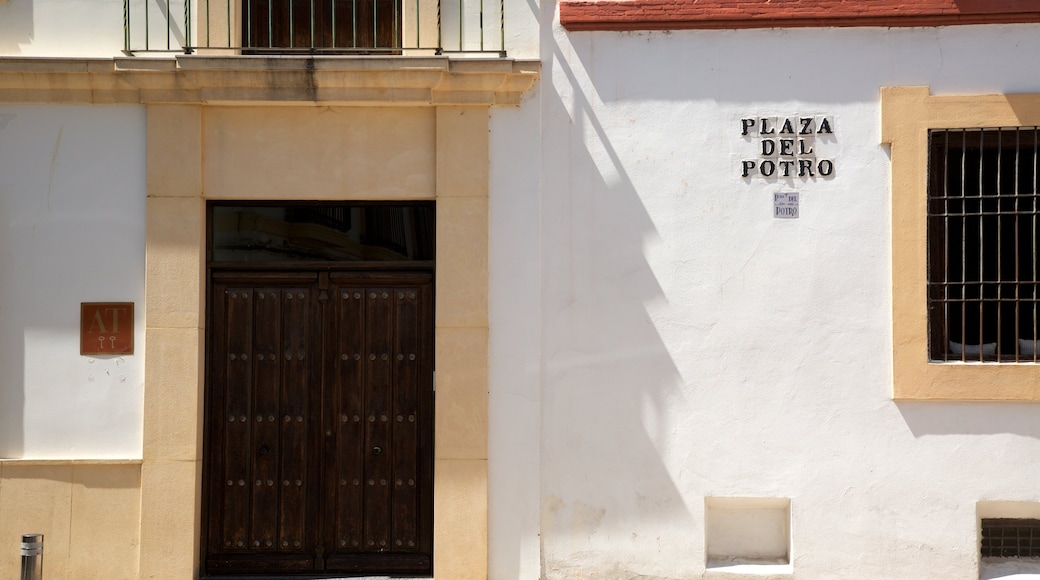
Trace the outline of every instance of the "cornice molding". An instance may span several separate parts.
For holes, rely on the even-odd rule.
[[[509,59],[453,59],[446,57],[209,56],[181,55],[174,58],[121,57],[106,59],[0,57],[0,103],[91,103],[95,104],[138,103],[231,104],[402,105],[518,105],[540,74],[540,62]]]
[[[571,31],[620,31],[645,30],[779,28],[788,27],[837,27],[878,26],[891,27],[1040,22],[1040,0],[871,0],[785,0],[780,2],[761,0],[561,0],[560,5],[560,21],[563,27]]]

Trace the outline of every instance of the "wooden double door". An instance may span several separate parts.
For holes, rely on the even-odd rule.
[[[430,272],[324,272],[212,272],[210,279],[204,480],[203,571],[208,576],[243,575],[323,577],[357,574],[432,574],[433,400],[433,286]]]

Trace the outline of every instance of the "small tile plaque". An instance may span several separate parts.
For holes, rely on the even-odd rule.
[[[779,192],[774,194],[774,218],[783,219],[795,219],[799,217],[799,192]]]

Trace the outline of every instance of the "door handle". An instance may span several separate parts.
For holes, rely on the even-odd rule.
[[[377,447],[373,447],[372,451],[374,455],[379,455],[383,452],[382,451],[381,447],[375,446]]]
[[[263,456],[268,454],[270,451],[269,447],[266,445],[261,445],[258,450],[259,455]]]

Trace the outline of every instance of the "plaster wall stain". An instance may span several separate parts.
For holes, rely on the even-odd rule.
[[[542,502],[542,522],[545,527],[550,528],[554,526],[557,513],[558,513],[563,506],[563,502],[560,498],[553,496],[546,496]]]
[[[576,535],[580,534],[588,537],[594,534],[599,528],[606,513],[606,508],[598,508],[579,502],[575,502],[573,509],[571,524],[571,530]]]
[[[606,513],[606,509],[587,505],[579,501],[568,504],[558,497],[550,496],[543,499],[542,518],[544,528],[555,533],[567,532],[573,538],[583,537],[587,538],[592,536],[599,528]],[[558,529],[558,523],[561,519],[565,529]]]
[[[553,543],[566,542],[576,546],[587,546],[590,539],[600,530],[607,512],[607,508],[589,505],[580,501],[567,502],[555,496],[544,497],[542,508],[543,540],[552,538]],[[631,570],[627,564],[617,562],[606,565],[589,566],[597,559],[594,553],[579,549],[559,559],[553,557],[552,550],[543,553],[543,580],[674,580],[668,576],[649,575]]]
[[[615,563],[593,567],[586,563],[595,561],[595,556],[591,552],[586,559],[581,552],[574,554],[567,562],[558,562],[550,569],[545,570],[542,580],[681,580],[679,576],[647,574],[632,570],[629,564]]]

